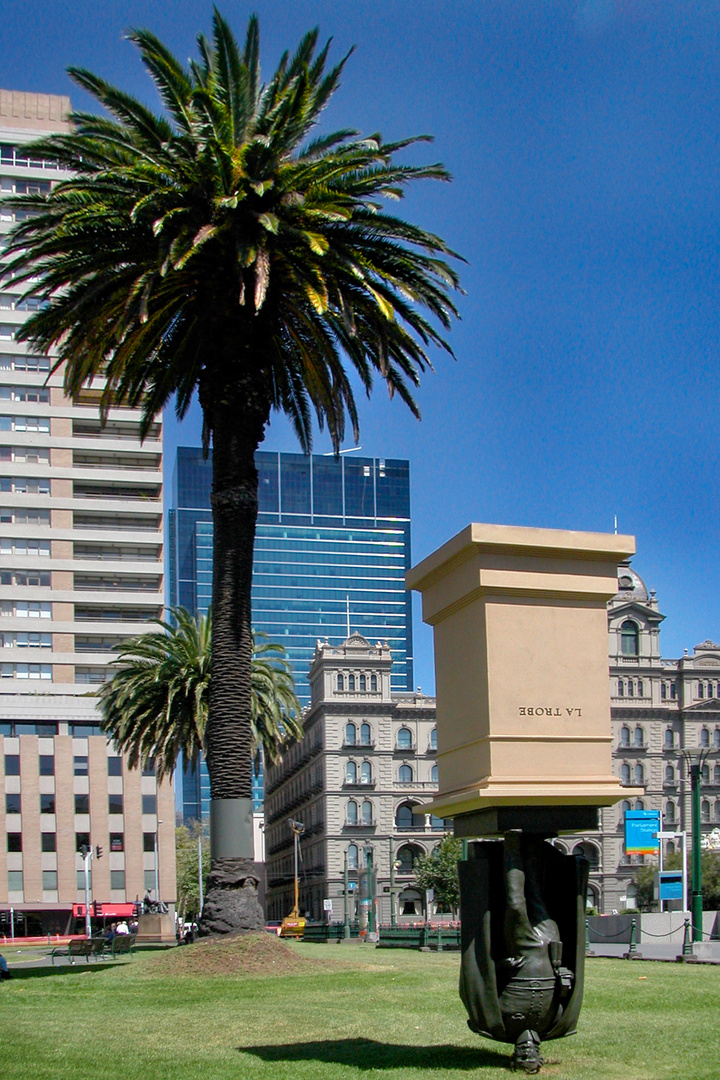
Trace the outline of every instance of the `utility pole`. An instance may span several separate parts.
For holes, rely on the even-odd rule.
[[[83,844],[80,849],[84,862],[85,905],[85,932],[88,939],[92,937],[92,933],[90,911],[90,868],[93,855],[93,847]]]
[[[349,940],[351,936],[349,914],[349,879],[348,856],[347,850],[345,850],[344,857],[344,928],[343,935],[345,940]]]

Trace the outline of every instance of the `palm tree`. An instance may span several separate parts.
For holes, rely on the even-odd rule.
[[[273,410],[288,414],[304,451],[310,452],[313,416],[338,453],[349,420],[356,442],[360,434],[352,378],[369,394],[377,376],[419,416],[411,391],[430,362],[429,348],[450,350],[442,334],[457,313],[450,296],[459,279],[445,258],[453,255],[440,238],[383,210],[384,201],[398,199],[413,180],[450,178],[443,166],[398,164],[397,153],[424,138],[385,143],[379,133],[363,139],[350,129],[311,136],[349,58],[328,68],[329,43],[318,51],[318,30],[306,34],[292,58],[285,54],[267,85],[260,83],[258,19],[250,18],[243,50],[217,10],[210,39],[198,37],[199,59],[185,67],[147,29],[129,32],[163,102],[162,116],[85,69],[69,68],[72,78],[104,107],[109,117],[75,111],[72,131],[39,140],[33,149],[71,171],[50,193],[14,197],[13,206],[26,212],[10,236],[8,272],[42,303],[17,335],[56,356],[54,370],[64,365],[64,389],[73,400],[93,378],[102,385],[101,416],[119,402],[142,409],[142,433],[171,399],[182,418],[196,392],[203,412],[205,448],[213,447],[212,509],[214,522],[212,671],[206,739],[211,788],[211,841],[213,865],[210,888],[243,892],[241,907],[217,926],[260,924],[262,914],[247,890],[251,861],[251,576],[258,501],[254,456]]]
[[[154,620],[160,628],[126,640],[114,647],[119,657],[113,662],[117,672],[98,692],[104,728],[119,751],[127,753],[130,767],[145,766],[153,760],[158,780],[173,773],[181,754],[186,762],[197,768],[200,752],[204,752],[211,681],[211,614],[195,618],[181,606],[170,610],[171,622]],[[283,648],[258,631],[253,632],[252,681],[252,752],[257,768],[261,751],[270,762],[277,761],[286,742],[302,736],[301,707],[295,693],[291,668]]]

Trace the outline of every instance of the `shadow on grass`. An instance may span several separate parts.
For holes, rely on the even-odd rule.
[[[252,1054],[269,1063],[316,1061],[320,1063],[350,1065],[364,1070],[408,1068],[428,1069],[456,1069],[460,1071],[470,1071],[485,1067],[500,1067],[509,1065],[510,1045],[506,1053],[480,1046],[476,1048],[447,1045],[429,1045],[425,1046],[383,1043],[368,1039],[355,1038],[258,1046],[237,1047],[239,1052]]]
[[[93,962],[87,965],[83,960],[82,964],[78,963],[72,965],[67,962],[55,965],[47,965],[32,967],[11,966],[11,982],[18,982],[30,979],[35,979],[49,977],[61,977],[81,973],[105,971],[113,967],[124,966],[128,961]]]

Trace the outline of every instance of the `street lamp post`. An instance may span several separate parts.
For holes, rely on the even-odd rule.
[[[691,881],[691,904],[692,938],[693,942],[702,942],[702,914],[703,910],[702,893],[701,830],[701,785],[702,769],[710,752],[709,748],[702,748],[695,754],[687,749],[682,751],[690,779],[691,787],[691,816],[692,838]]]
[[[389,839],[390,869],[390,905],[391,927],[396,929],[397,921],[396,908],[397,904],[395,875],[395,866],[392,835]]]
[[[161,820],[157,820],[156,828],[154,836],[155,876],[155,893],[156,901],[160,906],[159,875],[159,845],[158,834],[159,826],[164,822]]]
[[[344,939],[348,940],[351,936],[349,914],[349,877],[348,856],[347,849],[344,854],[344,929],[343,933]]]

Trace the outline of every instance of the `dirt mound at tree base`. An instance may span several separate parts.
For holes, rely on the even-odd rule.
[[[259,932],[204,939],[190,945],[179,946],[156,956],[153,964],[159,975],[222,975],[255,976],[292,974],[312,970],[313,962],[300,957],[285,943],[267,932]]]

